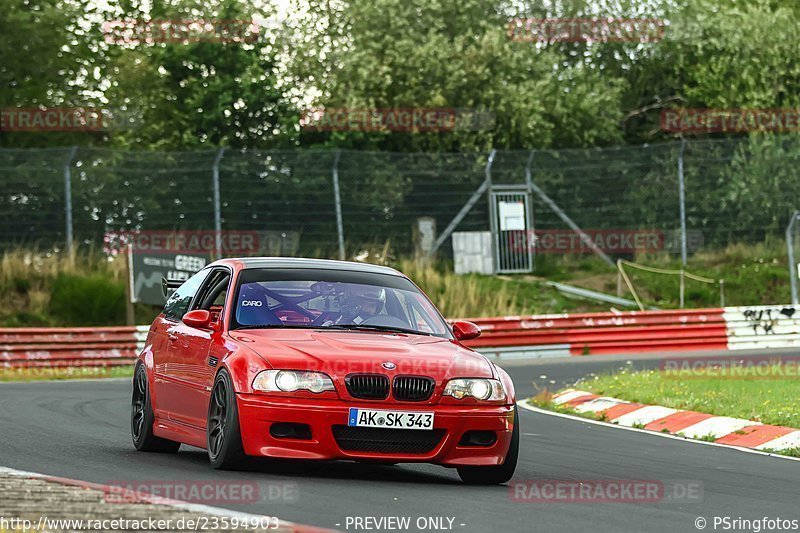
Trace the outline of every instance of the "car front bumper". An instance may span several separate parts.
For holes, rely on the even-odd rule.
[[[487,406],[380,404],[373,402],[345,402],[338,400],[320,400],[270,396],[254,394],[237,394],[237,402],[243,446],[246,455],[279,458],[326,460],[342,459],[393,462],[423,462],[451,466],[488,466],[502,464],[509,449],[513,427],[515,423],[513,406]],[[344,449],[341,441],[334,436],[334,426],[347,426],[350,407],[386,410],[435,412],[434,431],[443,435],[430,451],[411,453]],[[273,437],[269,431],[273,423],[288,423],[308,424],[312,436],[307,439]],[[467,446],[459,444],[464,433],[473,430],[495,432],[496,440],[491,446]],[[427,437],[413,434],[427,430],[376,430],[401,432],[402,438]]]

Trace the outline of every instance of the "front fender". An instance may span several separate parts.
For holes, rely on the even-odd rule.
[[[254,351],[244,346],[236,346],[221,362],[220,369],[225,368],[230,375],[234,390],[237,394],[253,392],[252,385],[255,376],[262,371],[272,369],[272,366],[268,364],[265,360]]]
[[[513,382],[510,377],[508,373],[503,369],[495,364],[494,365],[495,369],[501,382],[507,393],[508,399],[508,405],[516,404],[516,397]]]

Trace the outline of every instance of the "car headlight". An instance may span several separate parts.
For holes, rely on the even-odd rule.
[[[267,370],[259,373],[255,378],[253,382],[253,389],[268,392],[294,392],[300,390],[306,390],[313,393],[318,393],[335,390],[332,380],[328,375],[318,372],[283,370]]]
[[[499,380],[478,378],[467,378],[465,379],[456,379],[450,380],[444,390],[443,395],[447,395],[459,399],[470,397],[485,401],[502,401],[506,399],[506,394],[503,385]]]

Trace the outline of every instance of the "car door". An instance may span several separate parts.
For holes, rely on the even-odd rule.
[[[198,328],[189,326],[181,321],[170,331],[174,338],[172,360],[174,386],[177,393],[173,399],[170,418],[175,421],[198,428],[204,428],[206,424],[208,404],[218,361],[217,357],[209,357],[212,343],[221,341],[221,334],[218,327]],[[206,309],[216,316],[221,315],[230,280],[230,271],[225,267],[211,269],[211,273],[207,276],[188,310]]]
[[[154,330],[155,335],[153,352],[154,372],[154,407],[156,418],[173,418],[172,414],[176,409],[176,404],[181,402],[180,395],[182,391],[177,384],[178,378],[176,364],[180,364],[176,358],[178,353],[179,331],[182,317],[189,309],[198,291],[207,277],[211,273],[211,269],[205,269],[192,276],[177,289],[168,300],[161,315],[156,318]]]

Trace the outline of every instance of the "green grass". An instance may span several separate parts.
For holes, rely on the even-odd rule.
[[[711,376],[699,373],[694,376],[680,375],[658,370],[640,371],[623,370],[613,374],[604,374],[581,382],[575,387],[594,393],[640,403],[660,405],[673,408],[746,419],[769,424],[800,428],[800,404],[796,401],[800,394],[800,379],[795,371],[786,372],[787,367],[783,367],[783,375],[778,375],[774,378],[754,378],[748,371],[731,372],[732,378],[714,371]],[[781,367],[774,367],[777,374]]]
[[[608,305],[597,302],[569,299],[554,289],[544,284],[541,279],[533,279],[529,276],[490,276],[474,274],[464,275],[455,275],[452,271],[452,265],[445,262],[431,265],[409,260],[401,260],[392,266],[408,275],[431,299],[447,318],[457,318],[571,312],[583,312],[608,310]]]
[[[96,249],[80,248],[74,254],[38,252],[22,249],[5,251],[0,258],[0,298],[3,302],[0,312],[0,327],[49,326],[98,326],[123,324],[125,319],[124,284],[125,280],[124,258],[118,257],[109,259]],[[136,323],[150,323],[159,310],[152,306],[136,304],[134,308]]]
[[[4,368],[0,369],[0,382],[25,381],[37,381],[83,379],[133,377],[133,365],[125,365],[127,366],[81,367],[45,368]]]
[[[791,448],[779,451],[771,449],[762,449],[762,451],[769,453],[785,455],[792,457],[800,458],[800,447],[794,447],[796,448]]]
[[[785,368],[774,367],[775,378],[763,378],[771,372],[760,369],[758,373],[762,379],[753,379],[754,373],[744,369],[729,371],[727,378],[717,370],[705,374],[695,371],[694,376],[678,375],[673,372],[656,370],[640,371],[623,370],[610,374],[602,374],[579,382],[574,386],[580,390],[629,401],[745,419],[773,425],[800,428],[800,405],[796,402],[800,391],[800,381],[795,367]],[[544,391],[529,400],[531,404],[545,409],[596,420],[608,421],[604,413],[579,413],[568,407],[553,404],[550,391]],[[784,450],[761,450],[768,453],[800,457],[800,447]],[[711,434],[696,440],[712,442],[716,440]]]
[[[41,253],[23,249],[7,251],[0,257],[0,296],[4,304],[0,310],[0,327],[83,325],[120,325],[124,319],[124,261],[119,257],[108,259],[99,250],[83,247],[71,255],[60,253]],[[406,273],[425,291],[448,318],[576,312],[608,311],[608,304],[568,297],[545,284],[548,279],[615,295],[617,287],[617,271],[593,256],[567,256],[541,255],[536,258],[536,269],[531,275],[497,276],[472,275],[458,276],[453,273],[452,261],[442,260],[430,264],[408,259],[391,259],[390,243],[386,243],[379,252],[366,258],[370,261],[389,264]],[[785,246],[780,241],[769,241],[763,244],[731,246],[723,250],[701,252],[690,256],[687,271],[715,279],[725,279],[726,305],[780,304],[790,302],[788,273]],[[678,278],[629,270],[633,283],[645,303],[663,308],[677,308],[679,304]],[[687,280],[686,291],[686,307],[719,306],[719,288]],[[674,269],[681,267],[674,256],[665,254],[635,257],[635,261],[651,266]],[[136,324],[149,324],[160,309],[138,303],[135,307]],[[630,298],[626,288],[621,295]]]
[[[786,248],[784,241],[770,240],[756,245],[733,245],[724,249],[703,251],[690,256],[685,271],[717,280],[725,279],[725,303],[730,306],[786,303],[791,301]],[[615,294],[617,289],[617,272],[594,256],[546,256],[537,258],[537,275],[545,276],[549,279],[607,293]],[[666,309],[679,307],[679,277],[657,274],[626,268],[628,275],[645,303]],[[686,280],[685,307],[716,307],[720,305],[719,286]],[[681,264],[676,256],[665,254],[636,256],[632,261],[649,266],[667,269],[681,269]],[[622,297],[632,298],[627,288],[623,286]]]

